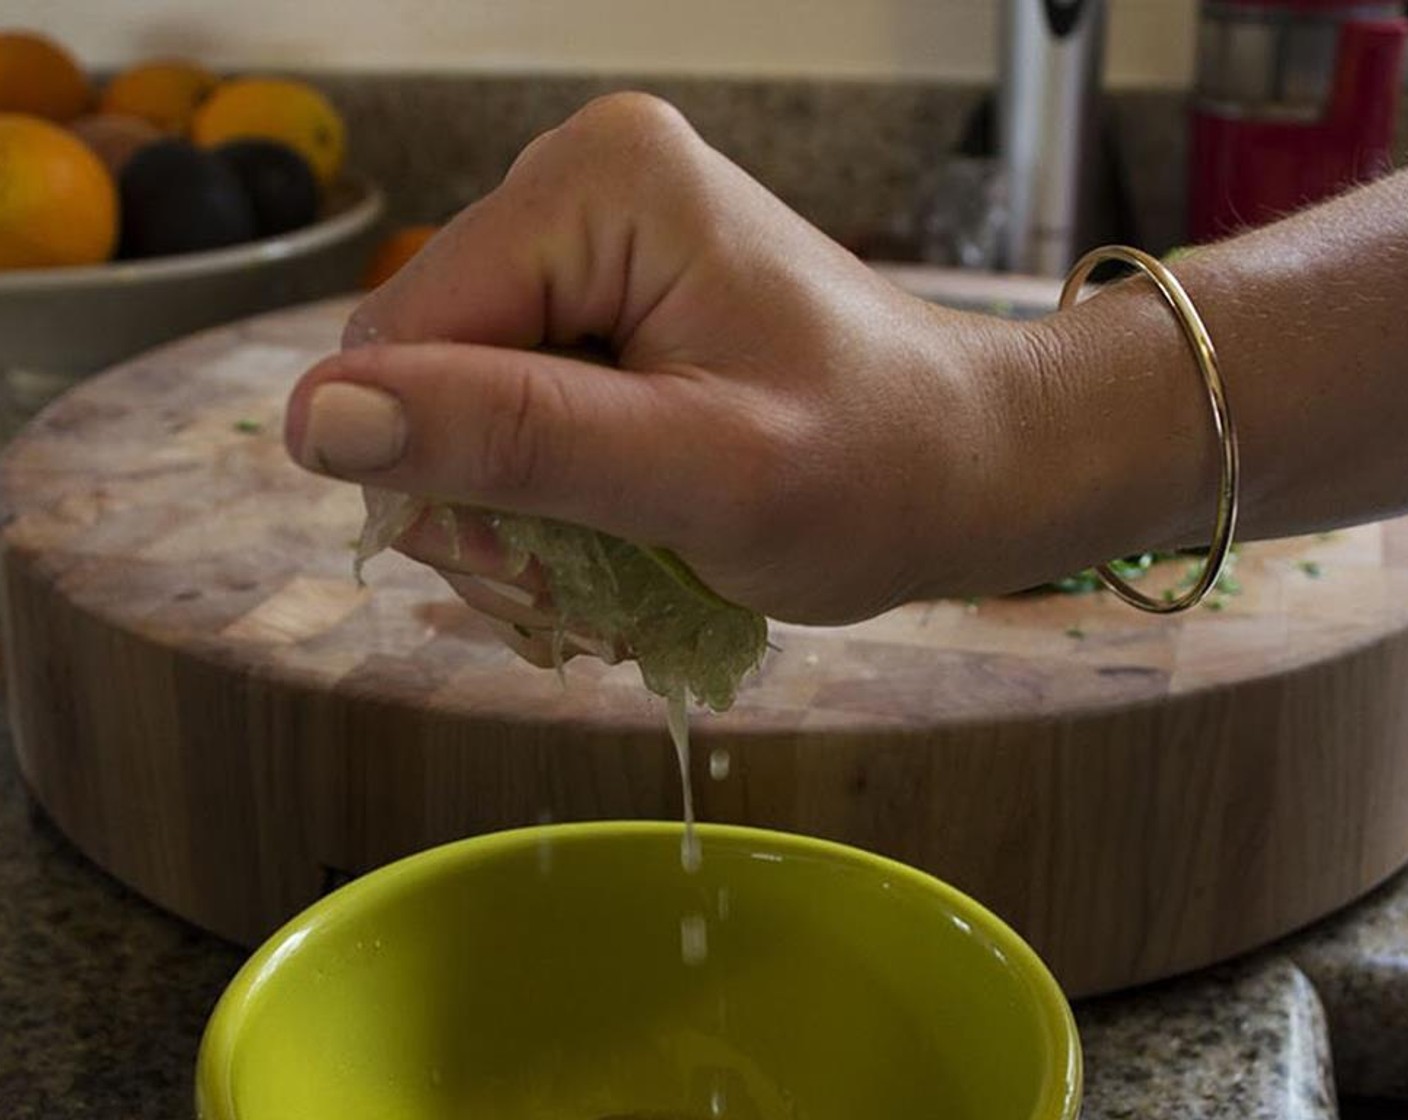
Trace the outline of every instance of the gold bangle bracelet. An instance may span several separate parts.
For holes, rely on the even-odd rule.
[[[1220,476],[1213,536],[1199,577],[1185,593],[1166,599],[1155,599],[1135,589],[1104,564],[1095,568],[1103,583],[1123,601],[1148,612],[1167,613],[1181,612],[1199,604],[1220,579],[1232,545],[1238,513],[1239,487],[1239,459],[1238,444],[1213,342],[1193,303],[1175,276],[1156,258],[1138,249],[1114,245],[1094,249],[1077,261],[1066,278],[1058,305],[1062,310],[1074,305],[1094,268],[1108,260],[1118,260],[1139,270],[1154,283],[1177,319],[1204,381],[1220,449]]]

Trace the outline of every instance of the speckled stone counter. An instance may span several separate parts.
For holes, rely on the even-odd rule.
[[[8,735],[0,743],[0,1115],[9,1120],[55,1120],[79,1116],[118,1120],[184,1118],[192,1115],[192,1074],[202,1023],[245,953],[156,910],[83,859],[43,817],[22,788]]]
[[[1136,993],[1087,1002],[1076,1009],[1087,1065],[1085,1118],[1165,1120],[1194,1117],[1254,1120],[1317,1120],[1336,1117],[1335,1093],[1322,1011],[1313,989],[1293,964],[1278,956],[1264,956],[1182,980],[1161,984]]]
[[[0,1117],[10,1120],[62,1120],[91,1117],[109,1120],[176,1120],[191,1116],[191,1078],[202,1025],[224,985],[241,963],[245,953],[157,911],[82,859],[34,807],[22,786],[8,738],[0,733]],[[1077,1011],[1086,1052],[1086,1119],[1331,1120],[1336,1114],[1331,1049],[1340,1071],[1339,1090],[1408,1097],[1408,875],[1403,875],[1355,909],[1271,951],[1196,976],[1082,1004]]]
[[[1408,1101],[1408,876],[1402,875],[1351,910],[1294,939],[1285,950],[1314,985],[1327,1015],[1338,1083],[1344,1093]]]

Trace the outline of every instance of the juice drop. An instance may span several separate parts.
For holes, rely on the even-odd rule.
[[[731,766],[731,758],[728,751],[723,748],[716,748],[710,753],[709,766],[710,775],[714,780],[719,781],[726,779],[729,775]]]
[[[681,920],[681,958],[686,965],[700,965],[708,958],[707,925],[705,917],[701,914],[696,913],[688,915]]]
[[[697,872],[701,863],[700,845],[696,834],[691,780],[687,701],[686,697],[682,691],[670,697],[667,703],[667,726],[675,747],[681,775],[683,797],[684,827],[681,850],[681,863],[686,872]]]

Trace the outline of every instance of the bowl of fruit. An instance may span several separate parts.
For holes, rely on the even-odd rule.
[[[353,289],[363,271],[384,208],[380,190],[344,167],[345,125],[335,106],[311,83],[281,77],[216,75],[184,59],[143,62],[97,85],[61,46],[35,33],[0,31],[0,414],[0,425],[16,423],[73,381],[168,339],[276,307]]]

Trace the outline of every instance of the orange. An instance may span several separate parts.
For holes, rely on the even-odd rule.
[[[361,287],[366,290],[374,289],[387,281],[421,249],[438,231],[439,226],[422,224],[399,227],[382,239],[373,251],[361,277]]]
[[[31,115],[0,113],[0,270],[100,263],[109,257],[115,246],[118,227],[118,199],[113,180],[101,161],[81,140],[55,124]]]
[[[88,106],[92,95],[88,80],[71,55],[62,47],[44,36],[24,31],[0,31],[0,113],[25,113],[57,121],[67,121],[81,114]]]
[[[346,131],[341,116],[321,92],[302,81],[267,78],[244,78],[223,82],[197,111],[192,124],[192,137],[201,147],[213,147],[238,138],[262,138],[282,142],[304,156],[324,188],[336,180],[343,163]]]
[[[149,62],[135,66],[115,76],[101,92],[100,112],[140,117],[166,132],[181,135],[185,134],[197,108],[218,85],[220,79],[201,66],[183,60]]]

